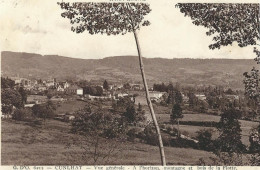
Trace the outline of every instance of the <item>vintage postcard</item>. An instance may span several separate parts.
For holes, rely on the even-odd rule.
[[[16,170],[79,170],[83,169],[114,170],[222,170],[259,169],[260,163],[260,68],[260,14],[258,1],[242,2],[238,1],[128,0],[81,0],[77,1],[67,0],[0,0],[1,97],[1,167]]]

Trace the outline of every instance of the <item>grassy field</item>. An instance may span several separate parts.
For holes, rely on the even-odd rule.
[[[28,95],[27,97],[27,101],[29,102],[38,101],[36,100],[43,101],[47,100],[47,96],[35,95]]]
[[[219,122],[220,118],[220,116],[209,115],[203,114],[184,114],[184,117],[180,120],[185,121],[202,121],[204,122],[208,121]],[[240,124],[241,124],[242,136],[242,141],[245,145],[249,145],[249,135],[252,128],[258,126],[258,123],[256,122],[251,121],[239,120]],[[196,136],[196,132],[202,129],[210,129],[206,127],[196,126],[184,125],[180,125],[180,131],[185,131],[189,133],[189,136],[194,137]],[[170,118],[170,115],[168,114],[159,114],[161,115],[157,115],[159,123],[160,122],[169,122]],[[215,132],[214,131],[213,136],[215,139],[218,135],[218,133],[215,128],[210,128],[213,129]]]
[[[2,151],[1,155],[2,161],[2,165],[67,165],[71,164],[76,165],[84,165],[91,164],[91,160],[87,161],[81,158],[83,152],[79,145],[72,148],[66,148],[66,145],[71,142],[72,139],[79,141],[82,139],[82,136],[71,134],[69,124],[63,122],[52,120],[47,120],[46,124],[41,126],[33,126],[23,123],[16,122],[2,121]],[[110,160],[107,164],[118,164],[131,165],[135,164],[158,165],[160,164],[160,160],[158,147],[140,143],[125,142],[121,144],[118,143],[122,150],[117,154],[112,156]],[[194,165],[198,162],[199,158],[203,158],[206,161],[210,161],[209,157],[214,157],[213,153],[187,148],[181,148],[165,147],[166,157],[168,165]],[[102,162],[98,162],[98,164],[105,164]]]
[[[60,103],[60,104],[56,109],[55,114],[64,114],[68,112],[69,113],[75,112],[76,111],[82,108],[84,108],[84,107],[86,104],[87,103],[83,101],[73,100],[71,101],[67,101]]]

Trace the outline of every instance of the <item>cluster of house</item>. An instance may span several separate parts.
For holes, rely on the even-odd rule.
[[[24,78],[15,77],[11,77],[15,82],[15,84],[19,86],[23,86],[26,90],[37,92],[43,92],[49,89],[53,89],[57,91],[58,92],[66,92],[70,94],[84,95],[83,94],[83,89],[75,85],[72,85],[70,84],[66,81],[56,82],[58,81],[54,78],[55,79],[43,80],[32,80]]]

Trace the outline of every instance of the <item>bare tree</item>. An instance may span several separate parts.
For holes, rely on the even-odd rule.
[[[143,82],[145,90],[147,103],[155,126],[158,137],[160,154],[161,156],[161,164],[166,165],[165,157],[162,139],[160,132],[160,130],[149,95],[149,92],[144,70],[144,65],[142,59],[142,55],[137,33],[141,26],[147,26],[151,24],[148,20],[144,20],[144,16],[150,13],[151,9],[150,10],[149,4],[143,3],[71,3],[73,4],[63,2],[62,3],[58,3],[62,9],[67,10],[61,14],[62,17],[70,19],[72,25],[71,30],[77,33],[81,33],[87,31],[91,34],[97,34],[116,35],[121,34],[123,35],[129,32],[133,33],[134,35],[136,45],[139,59],[139,63]]]

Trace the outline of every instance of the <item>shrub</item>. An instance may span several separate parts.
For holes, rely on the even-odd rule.
[[[212,132],[211,128],[210,130],[203,129],[205,130],[201,130],[197,132],[197,138],[199,142],[199,148],[207,151],[212,151],[214,148],[212,137]]]
[[[148,125],[144,130],[144,140],[147,144],[154,145],[155,145],[155,146],[159,144],[158,137],[157,139],[157,134],[156,134],[154,126],[150,125]]]
[[[166,125],[164,124],[163,124],[159,126],[163,129],[166,129]]]
[[[182,134],[185,136],[189,136],[189,133],[187,131],[183,131]]]
[[[167,103],[166,102],[162,100],[160,103],[161,106],[167,106]]]
[[[171,125],[167,125],[166,128],[167,133],[171,135],[176,136],[178,134],[178,130]]]
[[[127,133],[128,139],[127,137],[128,140],[133,142],[135,139],[136,137],[137,139],[138,133],[139,130],[137,128],[134,128],[130,129]]]
[[[173,126],[167,126],[166,129],[168,133],[171,133],[173,128],[171,127]]]
[[[19,121],[26,121],[33,120],[34,118],[32,115],[32,114],[31,110],[26,108],[21,108],[23,109],[18,109],[14,111],[14,113],[12,117],[12,119]]]
[[[171,138],[167,136],[162,136],[163,145],[166,146],[170,146],[171,144]]]

